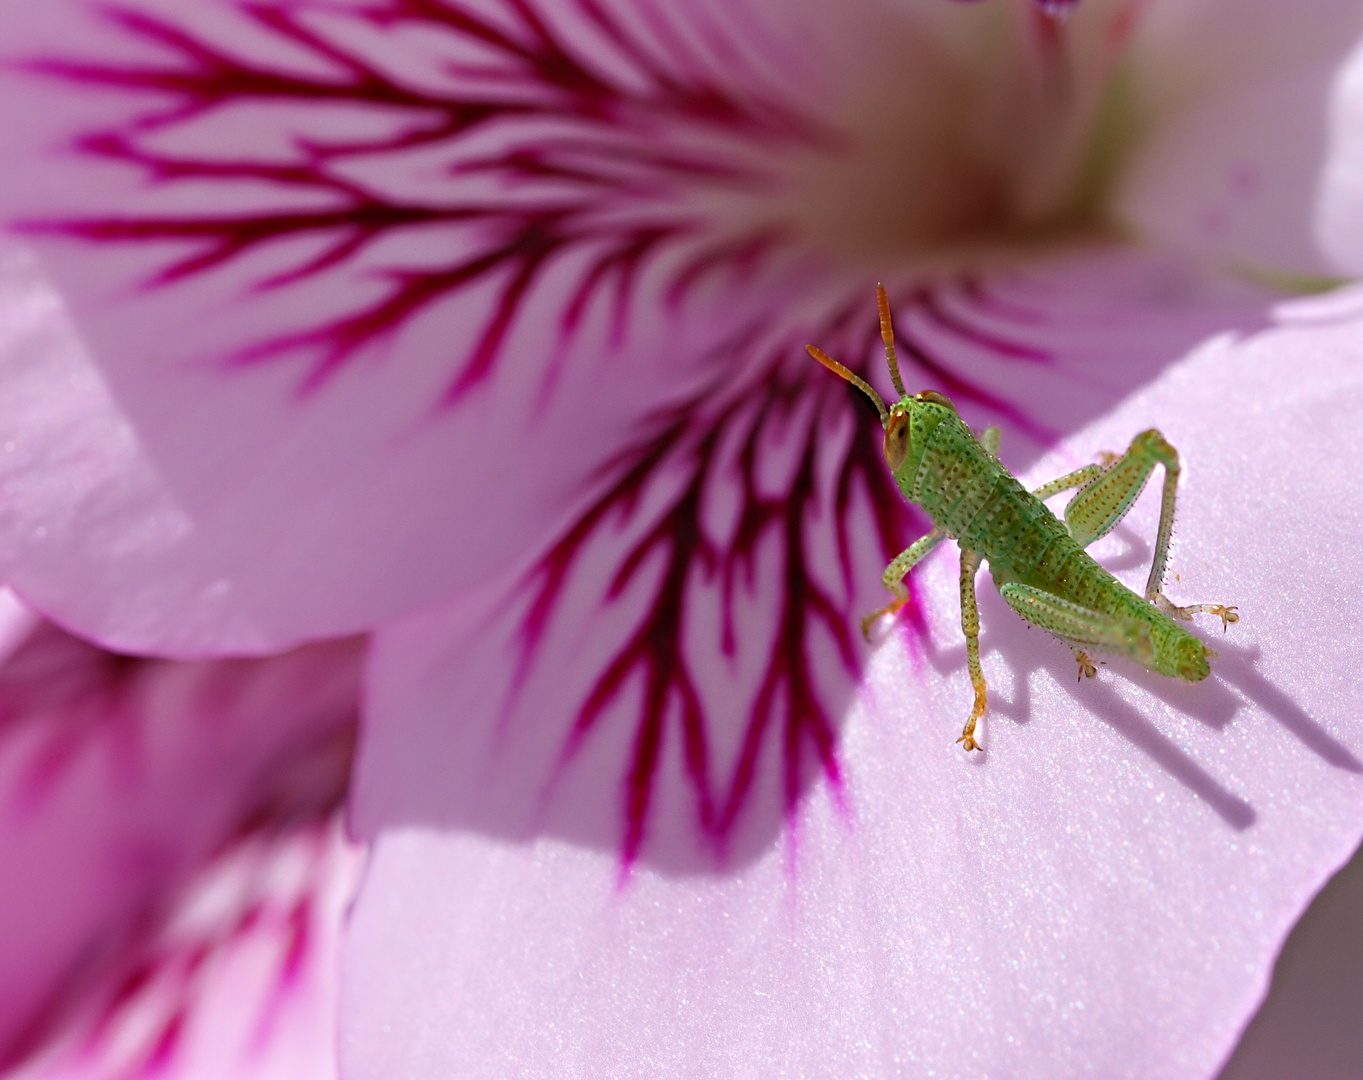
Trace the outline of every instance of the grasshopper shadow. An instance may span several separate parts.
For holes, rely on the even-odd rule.
[[[629,642],[634,623],[593,631],[597,608],[584,606],[581,640],[564,630],[555,662],[542,660],[510,677],[516,707],[498,687],[509,666],[499,645],[476,634],[433,667],[430,711],[420,715],[420,740],[375,725],[371,743],[383,741],[392,790],[386,805],[370,814],[370,829],[402,823],[471,831],[517,844],[548,836],[588,850],[620,854],[627,831],[640,821],[640,845],[629,848],[630,864],[671,876],[732,875],[770,853],[789,833],[792,808],[825,783],[829,773],[819,759],[835,762],[849,713],[857,700],[866,653],[843,665],[832,643],[813,639],[798,676],[814,688],[829,722],[812,737],[794,737],[785,703],[774,696],[758,724],[738,693],[714,700],[700,723],[681,733],[677,705],[653,727],[640,722],[648,679],[641,676],[593,723],[589,738],[575,735],[575,716],[620,642]],[[1066,435],[1104,414],[1211,333],[1249,333],[1269,322],[1262,298],[1209,312],[1196,326],[1178,308],[1181,285],[1168,281],[1172,318],[1159,335],[1123,336],[1118,354],[1101,334],[1075,353],[1058,350],[1054,362],[1022,364],[975,347],[952,353],[952,384],[977,386],[975,400],[960,398],[973,424],[1004,422],[1004,459],[1022,469]],[[1129,704],[1109,678],[1069,691],[1093,714],[1123,734],[1238,829],[1253,823],[1255,813]],[[1061,686],[1073,684],[1073,660],[1064,646],[1028,629],[987,584],[981,586],[986,651],[1014,668],[1012,700],[991,694],[992,715],[1028,723],[1033,701],[1032,672],[1045,667]],[[878,583],[885,563],[874,543],[881,521],[863,510],[844,523],[850,536],[868,538],[849,575],[857,600],[849,605],[849,623],[886,599]],[[1176,706],[1223,728],[1241,701],[1218,682],[1203,686]],[[1104,563],[1119,570],[1149,563],[1149,545],[1131,529],[1117,528]],[[924,650],[929,663],[962,679],[960,723],[969,709],[963,647],[943,650],[929,639]],[[779,546],[757,547],[749,575],[760,582],[779,578]],[[591,573],[608,582],[620,571],[619,554],[605,549]],[[726,658],[713,648],[702,658],[724,686]],[[1027,425],[986,403],[1025,402]],[[915,390],[938,379],[937,368],[911,373]],[[680,656],[681,638],[649,642],[652,648]],[[1052,329],[1044,322],[1025,326],[1044,338]],[[536,682],[539,669],[560,673]],[[944,739],[960,731],[947,721]]]
[[[1201,683],[1193,684],[1162,677],[1125,660],[1113,660],[1113,670],[1178,711],[1218,730],[1223,730],[1245,704],[1253,704],[1275,720],[1327,764],[1353,773],[1363,773],[1363,764],[1350,749],[1331,735],[1283,690],[1256,669],[1262,651],[1256,643],[1241,645],[1227,642],[1220,633],[1207,633],[1204,625],[1199,634],[1218,655],[1212,662],[1212,675]]]
[[[978,590],[982,621],[987,630],[982,634],[981,651],[1008,665],[1015,690],[1012,699],[995,705],[996,695],[991,693],[991,713],[1024,724],[1031,722],[1031,681],[1037,672],[1045,672],[1091,716],[1107,724],[1204,802],[1231,827],[1241,831],[1251,826],[1257,817],[1252,805],[1228,789],[1128,701],[1124,699],[1106,669],[1096,678],[1077,683],[1075,662],[1068,646],[1029,626],[988,586]],[[1220,684],[1178,684],[1178,697],[1171,699],[1160,692],[1168,687],[1145,687],[1177,709],[1223,728],[1241,703]],[[966,671],[964,645],[948,650],[927,650],[931,662],[944,674]],[[1129,671],[1113,665],[1125,677]]]
[[[1347,747],[1332,736],[1284,691],[1268,680],[1256,667],[1262,651],[1257,644],[1237,645],[1222,643],[1216,646],[1221,655],[1214,663],[1213,674],[1265,711],[1328,764],[1352,773],[1363,773],[1363,763]]]
[[[1110,658],[1099,678],[1078,681],[1072,653],[1063,643],[1024,623],[982,577],[978,597],[982,618],[981,652],[996,665],[1000,660],[1010,668],[1014,690],[1007,700],[991,689],[990,714],[1024,725],[1031,720],[1032,678],[1038,671],[1045,672],[1093,717],[1110,726],[1211,807],[1231,827],[1244,830],[1257,820],[1253,807],[1221,783],[1120,694],[1115,676],[1135,685],[1179,713],[1219,731],[1225,729],[1246,704],[1257,706],[1330,766],[1363,774],[1363,762],[1255,666],[1260,656],[1259,646],[1230,644],[1218,634],[1204,637],[1219,654],[1209,679],[1193,684],[1160,676],[1122,658]],[[966,688],[964,644],[941,650],[929,643],[924,655],[942,675],[959,675]],[[1127,540],[1133,562],[1143,555],[1141,543]],[[963,689],[963,715],[968,696]]]

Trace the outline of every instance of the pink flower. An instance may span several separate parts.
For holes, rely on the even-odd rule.
[[[14,64],[0,97],[9,160],[0,197],[30,249],[6,256],[1,551],[13,587],[42,613],[118,651],[185,657],[272,652],[320,638],[372,631],[350,822],[373,851],[346,945],[340,1044],[346,1076],[704,1074],[1210,1076],[1259,999],[1276,948],[1312,893],[1363,836],[1354,641],[1336,617],[1360,599],[1352,473],[1362,300],[1354,290],[1275,307],[1273,288],[1314,284],[1362,265],[1351,49],[1363,11],[1335,0],[1037,3],[577,0],[51,0],[39,9],[0,9]],[[939,553],[915,572],[912,608],[865,649],[854,619],[881,601],[881,566],[927,526],[893,490],[867,406],[802,353],[811,340],[883,384],[870,286],[889,285],[908,381],[949,393],[972,424],[1000,423],[1009,467],[1038,484],[1157,424],[1185,456],[1172,593],[1241,607],[1207,683],[1176,685],[1121,664],[1076,687],[1071,655],[981,591],[992,707],[983,756],[967,762],[951,743],[969,706],[952,559]],[[1153,509],[1144,502],[1101,553],[1134,579],[1147,559]]]
[[[7,1078],[243,1076],[330,1080],[334,1075],[337,932],[359,870],[358,852],[341,836],[336,809],[345,792],[356,714],[359,643],[323,643],[264,660],[164,661],[109,654],[35,618],[4,592],[4,659],[0,668],[0,858],[7,880],[0,902],[0,1062]]]

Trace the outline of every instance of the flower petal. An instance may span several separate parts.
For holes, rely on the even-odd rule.
[[[1158,423],[1185,456],[1178,539],[1168,589],[1176,599],[1236,602],[1243,620],[1215,640],[1214,678],[1190,687],[1116,661],[1078,687],[1070,650],[1023,625],[982,578],[979,586],[992,710],[984,755],[965,759],[952,743],[970,701],[959,629],[956,564],[946,544],[914,576],[919,625],[887,633],[856,693],[832,622],[820,623],[825,596],[844,618],[864,610],[880,567],[874,497],[839,511],[831,496],[850,435],[836,411],[818,431],[818,494],[799,563],[776,528],[761,540],[732,605],[742,632],[731,658],[720,647],[723,606],[715,598],[729,533],[702,520],[696,547],[715,541],[715,562],[693,565],[678,639],[630,673],[584,734],[581,717],[632,631],[655,622],[676,546],[648,551],[636,578],[602,604],[624,557],[685,498],[684,469],[611,519],[567,578],[529,668],[516,667],[531,600],[514,593],[412,619],[379,635],[354,814],[376,848],[348,938],[342,1060],[349,1076],[495,1076],[552,1071],[568,1075],[851,1074],[1207,1076],[1225,1055],[1262,992],[1274,951],[1312,894],[1363,835],[1363,729],[1353,713],[1359,643],[1337,619],[1363,599],[1356,557],[1340,555],[1327,582],[1321,552],[1353,552],[1363,530],[1351,492],[1363,379],[1353,362],[1360,319],[1304,309],[1245,339],[1220,334],[1113,414],[1073,435],[1026,475],[1037,484]],[[802,602],[809,612],[804,661],[834,745],[827,759],[787,680],[744,789],[737,781],[784,610]],[[1099,553],[1139,586],[1154,529],[1153,492]],[[779,506],[787,509],[817,397],[805,390],[806,409],[766,446]],[[1092,383],[1121,378],[1121,348],[1140,350],[1140,338],[1109,321],[1108,362],[1085,371]],[[852,588],[840,592],[835,521],[842,514],[852,541]],[[665,709],[648,725],[660,669]],[[809,567],[811,579],[791,590],[791,565]],[[693,679],[698,707],[678,687],[677,671]],[[731,494],[728,520],[743,520],[744,497]],[[650,803],[636,816],[642,761]],[[1004,435],[1004,459],[1020,440],[1016,423]]]
[[[623,14],[603,5],[508,4],[492,15],[473,4],[407,0],[180,4],[54,0],[37,18],[0,8],[0,33],[12,58],[0,102],[10,168],[0,178],[0,197],[68,302],[90,356],[53,328],[54,303],[26,270],[10,268],[11,319],[43,308],[46,353],[13,341],[0,425],[17,444],[6,475],[17,502],[5,544],[14,579],[32,602],[102,640],[139,651],[272,650],[301,638],[349,632],[452,592],[515,560],[581,497],[581,485],[651,403],[695,379],[713,345],[759,324],[789,273],[767,273],[782,237],[762,208],[774,159],[832,138],[804,114],[810,67],[772,64],[784,40],[749,34],[782,5]],[[45,409],[55,385],[73,390],[71,403]]]
[[[629,789],[624,802],[589,827],[597,844],[638,856],[649,821],[681,823],[680,845],[702,840],[700,851],[669,850],[663,859],[728,858],[746,801],[761,805],[758,847],[765,846],[809,778],[807,764],[833,773],[831,717],[841,715],[861,662],[847,618],[883,603],[879,571],[928,525],[920,513],[910,513],[883,466],[880,424],[865,399],[808,359],[801,346],[812,339],[865,371],[884,362],[868,282],[827,289],[821,306],[738,345],[724,378],[652,416],[607,472],[579,517],[543,549],[527,572],[378,631],[370,681],[372,727],[351,812],[361,832],[415,816],[529,835],[554,799],[575,805],[577,776],[594,805],[603,772]],[[1009,461],[1023,466],[1061,433],[1101,415],[1209,331],[1257,321],[1261,297],[1196,281],[1181,264],[1120,254],[1060,261],[1030,274],[891,284],[904,379],[948,393],[972,425],[1003,424]],[[526,785],[481,776],[489,754],[525,772]],[[452,782],[450,768],[472,769],[465,782]],[[784,779],[760,778],[778,763]]]
[[[197,872],[108,964],[101,980],[65,1021],[59,1038],[27,1066],[6,1074],[20,1080],[83,1080],[96,1076],[300,1080],[334,1080],[336,1076],[336,1004],[341,926],[359,876],[360,850],[346,841],[340,820],[300,822],[275,834],[250,836],[232,844]]]
[[[127,942],[160,923],[168,896],[231,838],[258,839],[331,813],[345,792],[356,705],[359,650],[356,642],[325,643],[269,660],[185,663],[143,660],[108,653],[42,623],[0,667],[0,850],[8,881],[0,907],[0,1060],[13,1064],[60,1038],[91,995],[101,993]]]
[[[1217,1080],[1259,1080],[1300,1073],[1324,1080],[1350,1080],[1363,1053],[1363,1032],[1357,1024],[1353,1003],[1363,998],[1363,939],[1358,916],[1363,907],[1363,852],[1361,848],[1322,890],[1293,929],[1275,963],[1271,988]]]
[[[1359,45],[1338,72],[1334,83],[1329,122],[1330,151],[1323,178],[1315,222],[1317,241],[1336,269],[1351,275],[1363,274],[1363,122],[1363,45]]]
[[[521,558],[579,502],[591,472],[625,443],[636,415],[696,382],[713,353],[804,294],[795,263],[831,258],[946,242],[990,219],[993,139],[973,129],[971,79],[1008,106],[1007,74],[995,51],[1012,6],[730,3],[662,6],[509,2],[494,9],[428,0],[218,0],[190,9],[161,0],[53,0],[40,14],[0,7],[0,32],[21,63],[0,87],[0,129],[16,166],[0,174],[0,203],[37,246],[91,353],[77,347],[32,271],[11,266],[11,314],[40,320],[43,333],[16,343],[0,419],[16,448],[4,459],[13,515],[0,547],[22,592],[40,608],[119,648],[167,652],[270,651],[304,638],[349,632],[448,595]],[[1328,28],[1268,4],[1282,58],[1237,37],[1215,77],[1273,79],[1281,69],[1323,78],[1338,52],[1340,8],[1323,3]],[[1183,210],[1206,203],[1182,147],[1193,143],[1223,185],[1222,157],[1182,129],[1153,149],[1129,207],[1157,235],[1186,231]],[[1141,105],[1157,119],[1201,100],[1218,124],[1226,98],[1259,126],[1224,122],[1231,150],[1264,133],[1252,98],[1167,78],[1166,64],[1141,61],[1137,89],[1165,91]],[[1284,197],[1247,215],[1273,243],[1232,246],[1235,258],[1294,264],[1296,250],[1274,246],[1308,216],[1309,193],[1273,181]],[[1151,19],[1149,55],[1167,60],[1227,21],[1225,4],[1189,5],[1195,23]],[[1095,34],[1128,9],[1084,4],[1067,25]],[[1287,107],[1283,161],[1311,163],[1299,117]],[[1025,206],[1066,189],[1041,166]],[[36,407],[57,384],[70,393],[63,408]],[[1093,79],[1112,67],[1099,48]]]
[[[1117,113],[1128,111],[1144,132],[1119,197],[1119,213],[1148,240],[1164,248],[1201,252],[1233,270],[1254,275],[1317,274],[1334,269],[1316,239],[1314,213],[1321,174],[1327,160],[1327,104],[1334,75],[1363,30],[1363,13],[1350,0],[1257,0],[1248,4],[1234,0],[1207,0],[1199,3],[1150,4],[1135,39],[1129,80],[1120,85],[1130,99],[1113,105]]]

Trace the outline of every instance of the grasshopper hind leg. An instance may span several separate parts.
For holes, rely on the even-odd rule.
[[[1152,562],[1144,598],[1172,618],[1188,622],[1196,614],[1206,613],[1221,618],[1223,630],[1240,619],[1236,607],[1222,604],[1173,605],[1162,593],[1176,506],[1176,494],[1181,468],[1178,452],[1158,430],[1151,429],[1136,435],[1124,455],[1105,454],[1101,465],[1087,466],[1036,491],[1041,498],[1075,487],[1080,489],[1065,509],[1065,522],[1073,537],[1085,548],[1110,531],[1124,518],[1144,488],[1156,466],[1163,466],[1164,474],[1159,522]]]
[[[1086,607],[1040,589],[1016,583],[1006,583],[999,588],[1001,597],[1026,621],[1069,643],[1075,651],[1082,678],[1094,664],[1085,651],[1090,648],[1126,656],[1147,667],[1154,661],[1154,651],[1147,624],[1138,619],[1123,618]]]
[[[1090,657],[1085,649],[1079,646],[1073,645],[1072,646],[1078,666],[1078,681],[1082,681],[1084,677],[1092,678],[1096,676],[1097,670],[1094,660]],[[1105,661],[1096,661],[1100,664]]]

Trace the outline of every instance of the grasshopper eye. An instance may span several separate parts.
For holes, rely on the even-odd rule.
[[[891,413],[885,431],[883,448],[886,461],[892,472],[897,472],[907,456],[910,426],[909,413],[896,411]]]

